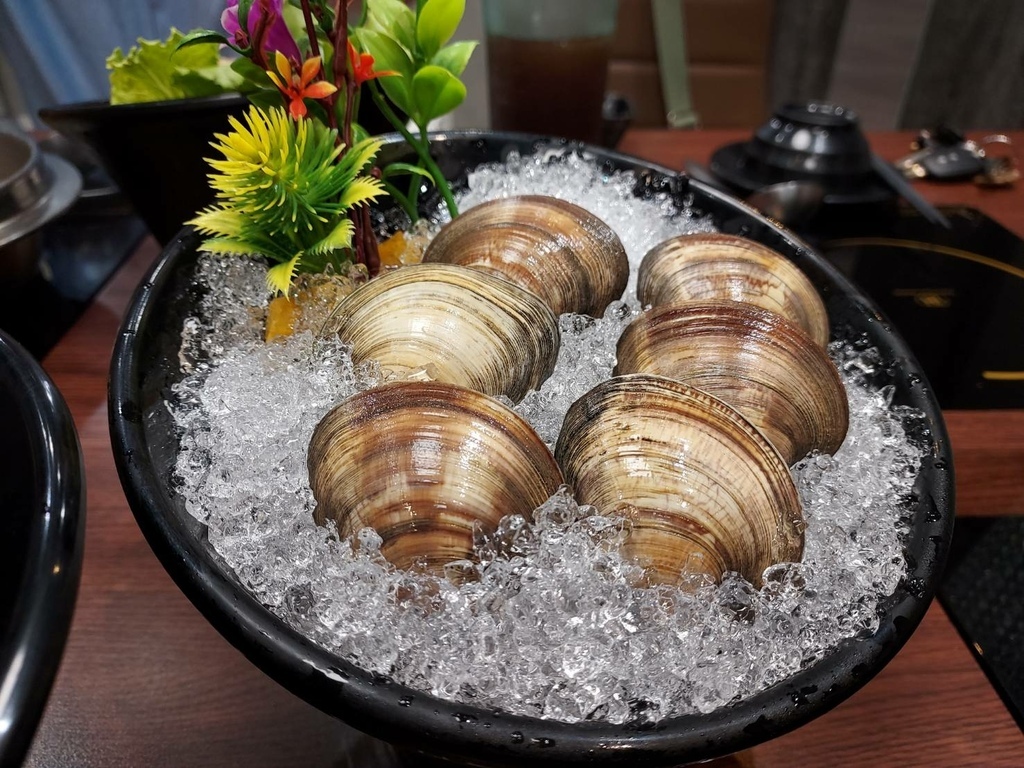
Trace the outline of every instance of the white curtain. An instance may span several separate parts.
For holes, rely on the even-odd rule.
[[[219,18],[224,6],[223,0],[0,0],[0,50],[20,94],[7,94],[7,104],[22,104],[32,118],[40,107],[94,100],[105,100],[109,95],[108,77],[104,62],[115,46],[127,50],[138,38],[165,39],[173,25],[184,32],[199,26],[219,30]]]

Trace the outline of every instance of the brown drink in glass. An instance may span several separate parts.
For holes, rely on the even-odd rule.
[[[567,2],[563,0],[486,0],[484,8],[487,33],[491,126],[495,129],[555,135],[590,142],[597,142],[601,133],[601,110],[607,79],[607,70],[617,9],[616,0],[583,0]]]

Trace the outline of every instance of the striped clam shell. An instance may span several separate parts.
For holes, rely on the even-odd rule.
[[[848,401],[842,381],[823,347],[815,343],[801,328],[778,314],[750,304],[729,301],[695,302],[657,306],[635,319],[625,330],[618,341],[616,374],[647,373],[672,378],[712,394],[736,408],[762,432],[790,465],[814,450],[834,454],[843,442],[848,428]]]
[[[696,300],[727,300],[748,302],[780,314],[805,329],[814,341],[823,346],[828,343],[829,329],[827,312],[817,290],[808,278],[797,266],[780,254],[761,244],[738,236],[714,233],[680,235],[657,245],[646,254],[639,267],[637,293],[642,306],[670,304]]]
[[[427,248],[423,260],[427,263],[450,263],[476,267],[498,274],[543,298],[556,315],[569,312],[600,317],[611,302],[621,297],[629,277],[629,266],[625,250],[616,234],[599,218],[583,208],[556,198],[538,195],[524,195],[489,201],[469,209],[442,228]]]
[[[382,555],[398,568],[421,569],[443,576],[446,563],[471,558],[475,523],[488,534],[505,514],[520,514],[527,517],[562,485],[561,473],[549,450],[529,425],[513,411],[492,398],[461,387],[434,382],[398,382],[366,390],[343,401],[321,420],[310,439],[307,462],[311,487],[318,504],[313,515],[318,525],[334,519],[341,537],[349,537],[370,526],[383,538]]]
[[[351,345],[355,363],[376,360],[389,379],[418,378],[457,384],[490,395],[504,395],[517,402],[531,389],[537,389],[553,370],[559,347],[558,320],[545,303],[533,294],[501,278],[466,267],[443,264],[411,265],[379,276],[343,300],[332,314],[339,337]]]
[[[594,505],[601,514],[621,514],[632,522],[624,547],[625,553],[647,567],[651,582],[678,583],[682,573],[705,574],[717,581],[726,571],[736,571],[758,586],[764,569],[775,563],[800,560],[803,548],[803,521],[797,492],[786,464],[762,434],[731,407],[708,394],[678,382],[642,373],[612,378],[598,385],[569,408],[554,453],[579,503]]]

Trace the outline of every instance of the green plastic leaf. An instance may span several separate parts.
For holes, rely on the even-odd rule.
[[[422,128],[430,121],[453,110],[462,103],[466,96],[466,87],[460,80],[447,70],[433,65],[427,65],[420,69],[413,78],[412,89],[413,112],[411,114],[415,122]]]
[[[260,108],[265,111],[275,108],[281,108],[285,103],[281,93],[277,88],[271,89],[262,89],[248,94],[248,98],[251,104]]]
[[[308,249],[310,254],[316,256],[321,256],[329,253],[335,250],[339,250],[350,247],[354,230],[354,226],[351,220],[347,218],[342,218],[330,233],[319,242]]]
[[[234,60],[230,65],[230,69],[237,73],[248,83],[258,88],[276,88],[268,76],[266,71],[247,58],[241,57]]]
[[[432,180],[433,178],[429,172],[423,168],[412,164],[399,162],[391,162],[381,172],[381,178],[386,180],[399,175],[417,175]]]
[[[420,11],[416,23],[416,39],[420,55],[426,60],[431,59],[454,34],[461,20],[465,10],[465,0],[427,0]]]
[[[379,151],[382,145],[382,140],[375,138],[370,138],[354,144],[344,158],[344,162],[349,163],[357,171],[362,169],[371,162]]]
[[[237,17],[240,29],[246,31],[249,29],[248,22],[248,17],[254,0],[239,0],[237,7]]]
[[[371,135],[368,130],[358,123],[353,122],[351,126],[352,136],[353,143],[358,143],[370,138]]]
[[[305,103],[307,107],[307,119],[312,119],[321,124],[326,125],[328,122],[328,108],[319,101],[306,98]]]
[[[176,82],[176,75],[218,66],[218,45],[211,43],[197,44],[177,51],[179,45],[185,36],[178,30],[172,28],[170,36],[164,41],[138,39],[138,45],[134,46],[125,54],[117,47],[105,62],[110,74],[110,104],[123,104],[186,98],[210,95],[208,78],[201,78],[197,81]],[[191,90],[199,82],[199,92]]]
[[[411,79],[415,71],[415,65],[407,50],[393,38],[385,34],[366,28],[359,30],[356,38],[360,47],[374,57],[374,71],[397,71],[404,79]],[[396,79],[392,77],[381,80]]]
[[[382,77],[377,80],[390,100],[401,110],[407,114],[411,112],[411,106],[409,89],[415,70],[414,64],[407,51],[393,39],[379,32],[364,28],[359,31],[358,37],[360,44],[374,59],[374,69],[380,71],[389,70],[399,72],[399,76]]]
[[[371,202],[386,194],[380,181],[371,177],[358,177],[346,189],[339,200],[339,204],[346,209],[368,202]]]
[[[200,246],[202,250],[212,254],[233,255],[258,256],[262,254],[259,248],[253,244],[241,239],[219,237],[204,240]]]
[[[391,38],[406,49],[411,56],[416,48],[416,18],[414,13],[402,0],[367,0],[367,20],[364,28],[383,34]]]
[[[290,260],[276,265],[268,270],[266,276],[266,284],[269,290],[273,292],[277,292],[283,295],[287,295],[291,286],[292,281],[300,259],[301,254],[298,254]]]
[[[410,88],[408,81],[400,77],[388,77],[382,78],[374,82],[380,83],[381,87],[385,94],[401,113],[408,116],[412,111]]]
[[[432,58],[430,63],[445,69],[457,77],[461,76],[464,71],[473,52],[478,45],[478,41],[460,41],[441,48]]]
[[[237,237],[241,236],[245,220],[240,212],[230,211],[215,207],[210,207],[201,211],[187,223],[195,227],[201,234],[212,234],[216,233],[224,236]]]
[[[175,53],[183,48],[199,44],[206,44],[211,43],[218,44],[226,44],[230,41],[222,34],[214,31],[202,29],[197,29],[191,31],[185,35],[175,48]]]

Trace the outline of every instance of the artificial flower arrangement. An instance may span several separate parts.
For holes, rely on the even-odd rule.
[[[429,152],[427,124],[461,104],[467,92],[460,78],[477,43],[469,41],[449,43],[464,13],[465,0],[417,0],[414,9],[400,0],[365,0],[358,19],[349,18],[349,0],[228,0],[221,18],[223,31],[195,30],[183,35],[175,29],[166,41],[142,41],[126,55],[116,49],[109,59],[112,103],[208,95],[228,91],[245,93],[252,103],[243,121],[231,119],[231,132],[216,135],[213,146],[223,157],[209,160],[216,202],[190,221],[206,238],[201,247],[208,252],[265,257],[270,263],[266,284],[282,301],[271,302],[271,313],[290,313],[294,280],[303,273],[339,272],[353,263],[372,276],[381,268],[380,255],[367,204],[387,193],[416,221],[417,197],[425,177],[438,188],[452,217],[458,214],[451,189]],[[381,143],[367,134],[356,121],[361,99],[368,97],[415,151],[418,162],[372,167]],[[228,62],[220,57],[225,47],[239,55]]]

